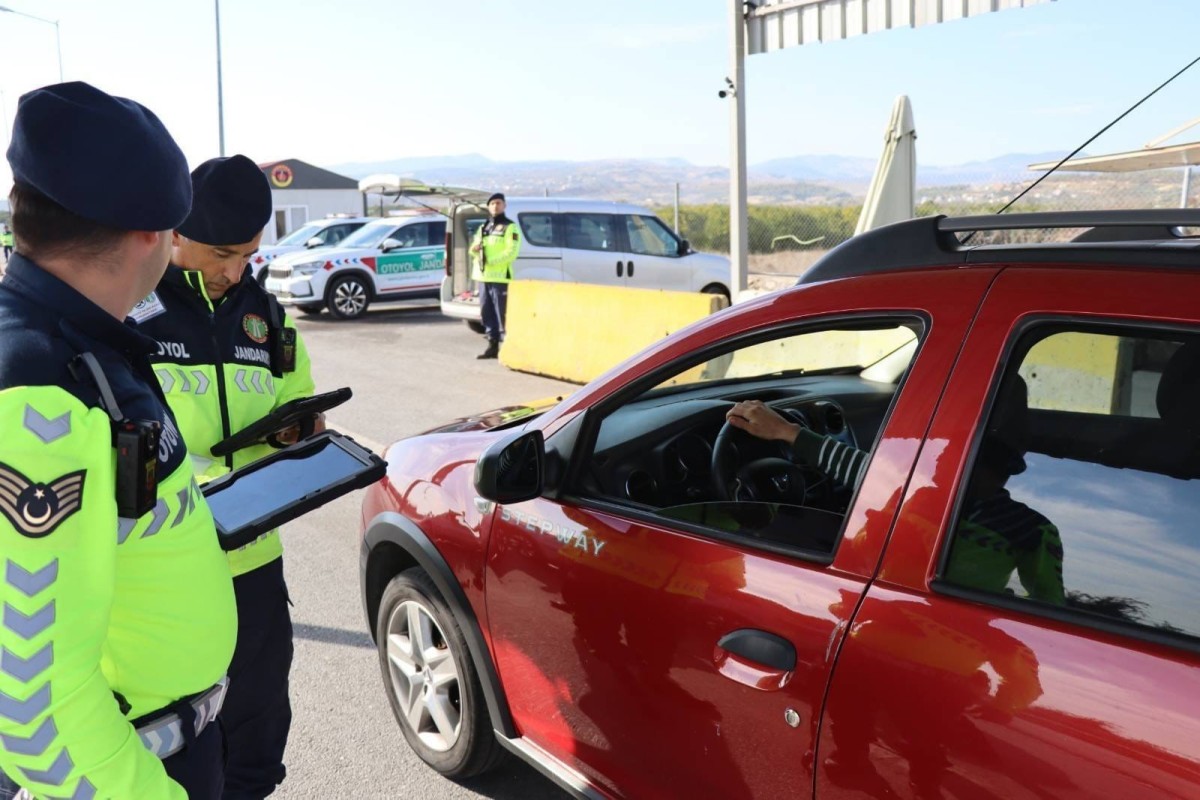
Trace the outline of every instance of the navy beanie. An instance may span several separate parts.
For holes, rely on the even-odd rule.
[[[194,241],[210,245],[234,245],[249,242],[265,227],[271,216],[273,207],[271,191],[267,178],[259,167],[243,154],[207,160],[192,172],[193,202],[191,212],[177,228],[181,235]]]
[[[494,200],[498,200],[506,202],[505,194],[497,192],[493,194],[489,197],[487,202],[489,203]]]
[[[192,191],[185,157],[157,115],[133,100],[111,96],[82,81],[51,85],[30,92],[20,97],[7,156],[15,181],[38,192],[82,218],[119,230],[158,231],[174,229],[189,213]]]

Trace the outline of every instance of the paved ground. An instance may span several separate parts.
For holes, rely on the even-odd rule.
[[[287,800],[322,798],[495,798],[499,800],[559,799],[567,796],[529,767],[512,758],[495,773],[462,785],[441,778],[411,754],[384,696],[377,654],[369,637],[359,597],[357,531],[361,493],[354,493],[292,524],[285,529],[286,571],[295,608],[296,652],[291,691],[295,717],[286,760],[290,778],[274,796]],[[356,397],[330,415],[331,425],[371,446],[425,430],[446,420],[525,400],[560,395],[577,387],[507,370],[495,361],[475,361],[485,341],[429,306],[371,311],[361,322],[341,323],[326,315],[297,321],[312,356],[318,391],[351,385]]]

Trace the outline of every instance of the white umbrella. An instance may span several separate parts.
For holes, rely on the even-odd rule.
[[[884,149],[868,191],[865,203],[855,230],[856,235],[884,225],[913,218],[915,214],[916,136],[911,105],[907,96],[901,95],[896,99],[885,135]]]

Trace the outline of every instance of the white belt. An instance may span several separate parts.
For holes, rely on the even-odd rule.
[[[173,712],[151,721],[138,728],[137,732],[144,746],[160,759],[165,759],[180,751],[184,746],[186,741],[183,729],[183,721],[178,713]],[[195,713],[194,732],[197,737],[211,723],[215,720],[222,707],[228,687],[228,677],[223,678],[209,690],[194,698],[190,703]]]

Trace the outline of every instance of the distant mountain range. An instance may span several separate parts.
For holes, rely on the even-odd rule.
[[[695,165],[680,158],[577,161],[498,161],[476,154],[348,163],[329,167],[335,171],[358,179],[374,173],[394,173],[427,183],[501,190],[513,195],[574,195],[659,205],[672,203],[675,184],[680,183],[681,199],[685,204],[728,202],[728,171],[725,167]],[[769,160],[749,167],[751,202],[819,204],[851,203],[861,200],[874,173],[877,159],[831,155],[811,155]],[[1008,154],[993,159],[950,166],[918,166],[917,184],[921,189],[1020,183],[1034,178],[1027,165],[1057,158],[1057,153]]]

